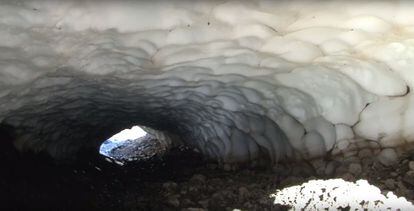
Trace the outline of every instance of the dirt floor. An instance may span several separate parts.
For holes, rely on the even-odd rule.
[[[236,208],[253,208],[263,210],[277,210],[268,196],[268,191],[276,188],[278,181],[277,177],[258,169],[229,172],[218,169],[216,164],[204,162],[200,155],[190,150],[177,148],[170,151],[161,158],[155,157],[146,161],[128,163],[122,166],[107,162],[103,157],[96,159],[84,158],[95,162],[80,162],[69,165],[56,165],[46,158],[32,155],[18,156],[3,165],[3,172],[0,178],[0,210],[181,210],[187,208],[191,210],[201,210],[209,208],[211,210],[232,210]]]
[[[286,210],[286,207],[274,206],[269,195],[279,188],[301,183],[316,178],[311,171],[306,170],[289,175],[282,172],[264,168],[246,169],[228,171],[218,168],[217,164],[205,162],[200,155],[187,148],[175,148],[168,152],[163,157],[155,156],[148,160],[131,162],[121,166],[106,161],[104,157],[87,154],[83,155],[79,162],[73,164],[57,165],[47,158],[36,155],[21,155],[7,151],[1,160],[2,169],[0,179],[0,210],[186,210],[191,211],[214,210]],[[412,157],[407,157],[392,167],[385,167],[378,164],[372,165],[372,169],[362,172],[359,178],[368,178],[370,182],[378,186],[384,191],[389,190],[413,200],[413,179],[410,168]],[[357,179],[349,174],[346,179],[351,181]]]

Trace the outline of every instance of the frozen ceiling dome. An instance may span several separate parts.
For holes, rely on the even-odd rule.
[[[409,1],[213,1],[11,1],[0,2],[0,123],[15,128],[15,145],[21,150],[44,151],[59,159],[71,157],[83,149],[98,148],[101,142],[119,130],[138,124],[160,131],[158,135],[172,141],[181,141],[198,149],[208,157],[226,163],[251,162],[264,157],[273,162],[284,159],[310,159],[362,149],[376,150],[385,163],[395,158],[414,141],[414,97],[410,90],[414,85],[414,4]]]

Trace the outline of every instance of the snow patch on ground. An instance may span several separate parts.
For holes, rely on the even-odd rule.
[[[330,179],[328,180],[311,180],[303,184],[285,188],[281,190],[277,190],[275,194],[270,195],[275,198],[274,202],[275,204],[288,205],[292,207],[292,210],[337,210],[341,209],[354,210],[414,210],[414,205],[403,197],[398,197],[391,192],[389,192],[385,195],[381,194],[381,190],[375,186],[371,185],[365,180],[359,180],[355,182],[348,182],[341,179]]]

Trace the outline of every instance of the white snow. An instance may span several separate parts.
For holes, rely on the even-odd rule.
[[[107,139],[113,142],[120,142],[128,140],[134,140],[144,136],[147,134],[141,127],[137,126],[133,126],[132,128],[126,129],[123,130]]]
[[[381,146],[390,147],[397,146],[413,140],[409,137],[413,137],[414,112],[413,114],[414,107],[412,106],[413,94],[409,94],[402,97],[386,98],[382,98],[378,101],[371,104],[361,113],[361,120],[354,128],[356,134],[366,139],[377,140],[383,145]]]
[[[335,124],[336,134],[336,139],[339,140],[350,139],[354,138],[354,134],[352,129],[347,125],[341,124],[337,124],[336,126]]]
[[[406,200],[404,197],[396,197],[393,192],[389,192],[385,195],[381,194],[381,190],[377,187],[369,184],[366,180],[359,180],[354,183],[345,181],[342,179],[330,179],[328,180],[311,180],[303,184],[285,188],[277,191],[270,197],[275,198],[274,202],[275,204],[288,205],[292,207],[292,210],[338,210],[346,208],[350,210],[414,210],[414,205]]]

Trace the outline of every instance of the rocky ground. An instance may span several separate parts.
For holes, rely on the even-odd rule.
[[[374,184],[381,189],[383,193],[390,191],[394,192],[398,196],[402,196],[406,197],[408,201],[414,202],[414,155],[412,155],[400,160],[397,164],[390,166],[385,166],[375,162],[371,169],[363,173],[362,178],[365,178],[373,184]]]
[[[123,163],[122,164],[133,161],[144,161],[149,159],[155,156],[162,156],[167,149],[168,146],[166,146],[159,141],[154,137],[148,134],[135,140],[129,140],[124,142],[123,144],[112,149],[108,152],[108,156],[119,162]]]
[[[245,168],[237,170],[224,169],[218,168],[217,164],[204,162],[200,155],[186,148],[176,148],[166,153],[163,157],[153,156],[148,160],[129,163],[121,166],[108,162],[102,157],[96,158],[86,155],[82,162],[75,165],[56,165],[45,158],[27,155],[14,157],[13,161],[3,159],[3,172],[0,177],[0,210],[33,210],[37,209],[46,210],[184,210],[192,211],[213,210],[284,210],[288,207],[273,205],[273,199],[268,196],[277,189],[299,184],[317,178],[328,178],[319,176],[307,164],[297,168],[283,170],[283,164],[278,168],[271,169],[261,168]],[[393,191],[398,196],[404,196],[409,200],[414,201],[414,156],[408,156],[391,166],[385,166],[379,162],[375,162],[368,166],[352,163],[345,167],[339,167],[332,177],[341,177],[349,181],[354,181],[360,178],[365,178],[371,183],[381,188],[382,192]]]

